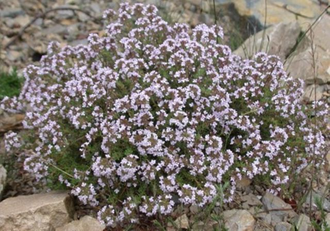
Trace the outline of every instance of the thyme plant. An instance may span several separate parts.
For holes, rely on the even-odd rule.
[[[228,182],[224,202],[231,202],[236,189],[236,182],[244,176],[252,179],[262,176],[267,177],[269,190],[275,193],[286,187],[299,177],[312,158],[318,164],[323,164],[326,146],[322,132],[308,120],[309,110],[300,100],[303,92],[303,80],[287,76],[279,57],[258,53],[251,59],[243,59],[233,54],[228,46],[220,45],[223,34],[222,28],[216,25],[209,27],[203,24],[191,29],[185,24],[170,25],[157,15],[157,9],[154,5],[130,4],[122,3],[118,12],[107,10],[103,19],[111,21],[104,36],[89,34],[88,45],[66,46],[61,49],[55,41],[48,48],[49,54],[43,57],[39,66],[28,66],[24,72],[25,84],[19,97],[2,99],[0,106],[4,110],[13,112],[24,111],[27,104],[31,109],[26,114],[24,125],[29,134],[23,137],[13,132],[6,134],[6,147],[9,152],[20,152],[24,157],[25,169],[50,186],[61,184],[68,189],[84,203],[99,208],[98,218],[108,226],[138,222],[141,216],[169,215],[177,204],[205,206],[211,203],[217,195],[217,185]],[[326,104],[320,101],[316,103],[319,121],[322,127],[322,118],[329,112]]]

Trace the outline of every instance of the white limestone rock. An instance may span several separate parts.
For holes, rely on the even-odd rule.
[[[62,226],[70,222],[73,215],[73,204],[68,192],[49,192],[51,193],[46,193],[8,198],[0,203],[0,230],[13,231],[17,230],[32,231],[53,231],[57,228]]]
[[[76,220],[69,223],[61,227],[56,229],[56,231],[102,231],[105,229],[105,225],[100,223],[98,220],[90,216],[85,216],[79,220]]]
[[[246,210],[232,210],[224,211],[223,216],[225,222],[225,226],[228,230],[235,231],[252,231],[254,230],[255,222],[256,222],[253,216]]]

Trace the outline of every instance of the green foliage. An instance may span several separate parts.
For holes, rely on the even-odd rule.
[[[11,97],[20,95],[19,94],[24,80],[22,77],[18,76],[16,69],[13,70],[13,71],[9,73],[0,71],[0,100],[4,98],[6,96]]]
[[[315,197],[315,201],[314,201],[318,209],[321,213],[321,220],[319,221],[313,220],[311,221],[312,225],[313,226],[315,230],[330,231],[330,224],[327,223],[326,218],[327,213],[325,211],[322,205],[322,198],[318,197]]]

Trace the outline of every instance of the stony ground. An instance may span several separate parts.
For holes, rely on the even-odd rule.
[[[18,0],[6,1],[0,0],[0,24],[1,54],[0,65],[1,69],[7,71],[14,67],[18,68],[19,72],[28,64],[38,62],[43,54],[47,54],[47,45],[49,41],[55,40],[65,45],[86,44],[88,34],[92,32],[101,33],[104,25],[100,19],[104,9],[111,8],[117,8],[118,1],[111,2],[98,0]],[[293,201],[280,195],[276,197],[267,193],[261,184],[244,179],[240,182],[236,197],[233,203],[215,207],[213,213],[221,214],[230,230],[282,230],[290,230],[294,225],[298,225],[301,230],[313,230],[309,220],[321,220],[321,211],[314,206],[310,206],[310,196],[305,194],[308,183],[313,176],[317,175],[317,180],[314,180],[312,197],[324,197],[323,206],[330,225],[330,201],[329,184],[330,168],[328,164],[320,169],[310,169],[306,176],[306,185],[297,185]],[[21,122],[24,118],[24,114],[10,115],[0,110],[0,164],[6,157],[12,171],[8,172],[8,181],[3,198],[36,193],[43,190],[35,188],[36,183],[33,178],[24,172],[22,166],[22,161],[17,160],[15,156],[5,157],[2,137],[7,130],[15,130],[23,132]],[[228,39],[223,42],[235,48],[255,31],[262,29],[263,23],[252,17],[250,10],[246,15],[242,14],[246,5],[242,4],[238,8],[233,4],[217,5],[218,13],[217,22],[224,27]],[[194,26],[201,22],[213,25],[214,19],[212,9],[207,1],[192,0],[190,1],[147,1],[151,3],[157,3],[163,15],[172,21],[187,22]],[[210,215],[193,206],[189,208],[179,208],[171,215],[175,224],[167,223],[167,230],[176,230],[174,225],[183,229],[202,230],[209,230],[213,227],[219,227],[223,224],[210,219]],[[298,14],[302,23],[312,19],[325,8],[326,2],[322,1],[310,1],[309,5],[297,9],[278,5],[274,7],[283,9],[288,14]],[[85,215],[95,215],[92,209],[76,204],[77,213],[74,218],[79,218]],[[151,222],[147,221],[139,229],[143,230],[150,229]],[[313,88],[328,86],[328,81],[325,85],[321,83]],[[258,3],[255,10],[260,10],[262,6]],[[329,90],[323,88],[321,95]],[[312,13],[303,10],[309,7]],[[257,14],[257,19],[263,17]],[[231,40],[229,36],[236,38]]]

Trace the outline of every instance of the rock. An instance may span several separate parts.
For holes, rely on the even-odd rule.
[[[271,225],[272,223],[272,216],[271,214],[267,214],[265,211],[264,213],[260,213],[256,214],[256,215],[255,217],[261,220],[266,224],[267,224]]]
[[[79,40],[75,40],[69,43],[72,47],[73,45],[73,47],[81,44],[82,45],[87,45],[88,44],[88,40],[86,39],[83,39]]]
[[[14,19],[9,18],[3,23],[9,28],[18,28],[19,26]]]
[[[208,14],[204,13],[200,13],[196,18],[194,17],[193,16],[192,20],[198,19],[197,20],[194,24],[192,24],[193,27],[195,23],[195,26],[201,23],[204,23],[208,25],[213,25],[214,23],[214,18],[213,18]],[[191,20],[190,22],[192,22]]]
[[[77,15],[80,22],[85,22],[90,19],[90,17],[86,15],[87,14],[81,12],[77,12]]]
[[[10,18],[14,18],[16,17],[24,14],[24,11],[22,9],[18,8],[6,8],[2,10],[0,10],[0,18],[4,18],[6,17]]]
[[[39,13],[44,11],[45,8],[44,7],[40,0],[30,0],[26,1],[26,0],[24,1],[20,1],[20,5],[23,10],[28,14],[31,15],[35,15],[39,14]]]
[[[192,231],[196,231],[205,230],[205,223],[201,221],[199,221],[195,223],[192,225]]]
[[[199,207],[196,205],[191,205],[189,209],[191,214],[194,215],[198,213],[200,212],[198,211],[201,211],[200,207]]]
[[[323,98],[324,97],[324,93],[326,90],[326,86],[324,85],[316,85],[312,84],[312,85],[307,86],[304,92],[303,96],[303,100],[307,102],[311,102],[315,100],[317,101]]]
[[[68,19],[73,18],[75,14],[74,11],[70,10],[61,10],[57,11],[55,18],[59,20],[64,19]],[[67,5],[61,5],[61,7],[70,8],[74,8],[77,6]]]
[[[241,197],[242,201],[245,201],[248,205],[253,206],[258,206],[263,204],[261,202],[258,198],[258,197],[250,193],[251,194],[245,195]]]
[[[81,0],[66,0],[65,3],[67,5],[79,5],[83,3],[83,1]]]
[[[13,50],[9,50],[7,53],[7,59],[11,61],[19,61],[22,56],[22,53],[18,51]]]
[[[97,2],[92,2],[90,5],[90,7],[95,16],[98,17],[102,16],[103,12],[103,10],[101,8],[100,4],[96,3]]]
[[[325,221],[328,227],[329,226],[330,228],[330,213],[328,213],[325,218]]]
[[[248,0],[232,0],[229,2],[233,2],[240,15],[244,15],[256,18],[260,23],[264,24],[266,17],[266,25],[273,25],[277,24],[281,22],[290,22],[297,21],[304,30],[308,28],[315,18],[322,13],[322,9],[317,1],[304,0],[300,0],[299,3],[295,0],[276,1],[274,0],[270,1],[256,0],[252,1]],[[267,10],[265,10],[265,1],[266,3]]]
[[[20,7],[20,3],[19,0],[13,0],[11,1],[0,1],[1,2],[1,6],[5,8],[5,9],[8,8],[16,8]]]
[[[93,22],[94,21],[88,20],[86,24],[88,29],[88,32],[92,32],[96,33],[94,32],[99,32],[100,30],[100,25]]]
[[[289,223],[285,222],[281,222],[277,224],[276,223],[275,230],[276,231],[291,231],[292,229],[292,225]]]
[[[309,39],[313,39],[313,42],[318,46],[324,49],[325,50],[330,50],[330,15],[324,14],[313,28],[312,33],[308,35],[309,37]]]
[[[73,204],[67,192],[52,192],[50,193],[37,194],[26,196],[21,196],[8,198],[0,203],[0,230],[6,230],[43,231],[53,230],[66,224],[70,221],[73,214]]]
[[[259,51],[263,51],[271,55],[276,55],[280,57],[283,62],[287,56],[294,46],[299,35],[300,31],[300,25],[296,22],[291,22],[289,23],[280,23],[265,30],[266,31],[261,31],[247,39],[234,53],[242,57],[248,58],[252,56]],[[283,38],[285,38],[286,42],[283,42]]]
[[[79,20],[75,19],[64,19],[60,21],[60,24],[64,26],[69,26],[77,24],[77,21]],[[70,33],[69,29],[68,32],[69,33]]]
[[[4,188],[6,183],[7,173],[6,169],[0,164],[0,199],[1,201],[2,192]]]
[[[0,132],[6,132],[10,130],[15,128],[15,126],[17,126],[21,125],[21,124],[25,117],[26,116],[22,114],[18,114],[10,115],[6,114],[5,116],[0,117]]]
[[[296,214],[293,210],[291,206],[278,197],[277,197],[272,194],[267,192],[262,198],[262,202],[266,210],[271,214],[272,218],[272,223],[275,224],[284,221],[288,218],[293,218]],[[270,211],[272,210],[278,210],[276,211]]]
[[[64,26],[59,24],[56,24],[56,25],[49,27],[44,30],[43,29],[43,34],[48,34],[50,33],[62,35],[66,34],[68,31],[67,32],[67,27]]]
[[[285,64],[285,68],[290,76],[303,79],[307,85],[313,84],[315,79],[316,84],[325,84],[330,83],[330,75],[327,71],[330,66],[330,51],[326,51],[316,46],[314,50],[310,47],[304,51],[297,54],[293,56]]]
[[[229,210],[224,212],[223,214],[223,218],[225,222],[225,226],[228,230],[237,231],[252,231],[254,230],[255,220],[251,214],[248,211],[244,210],[237,210],[233,209],[235,210]]]
[[[285,66],[287,70],[293,77],[300,78],[304,79],[307,85],[313,84],[314,80],[314,76],[316,76],[316,84],[325,84],[330,83],[330,43],[329,39],[330,33],[330,16],[325,14],[324,14],[313,28],[312,33],[309,33],[307,37],[304,38],[297,48],[290,59],[286,62]]]
[[[36,53],[41,54],[46,54],[47,52],[48,45],[50,41],[57,41],[61,43],[62,41],[62,37],[57,34],[52,33],[48,33],[48,34],[39,35],[26,41],[30,49],[29,50],[30,53],[33,54],[36,52]]]
[[[74,40],[76,38],[80,31],[79,29],[79,25],[77,24],[73,24],[67,27],[68,35],[67,40],[70,41]]]
[[[36,19],[36,21],[34,22],[34,26],[35,25],[39,27],[41,27],[43,24],[43,19],[41,18],[40,18]]]
[[[256,222],[255,226],[254,231],[274,231],[273,225],[272,227],[271,225],[266,223],[261,220],[258,219]]]
[[[29,27],[25,30],[27,31],[22,35],[22,37],[24,40],[25,41],[21,44],[20,45],[22,46],[16,46],[24,49],[28,48],[26,47],[25,46],[26,42],[26,38],[30,38],[35,36],[37,34],[43,33],[41,32],[41,28],[35,25],[33,25]]]
[[[189,227],[189,222],[188,218],[186,214],[183,215],[177,218],[174,222],[176,228],[181,229],[188,229]]]
[[[295,218],[297,219],[294,219],[294,223],[297,230],[302,231],[307,231],[312,230],[312,227],[311,222],[309,217],[304,214],[300,214],[300,215]]]
[[[192,231],[210,230],[218,230],[217,227],[220,224],[217,221],[210,219],[208,221],[202,222],[204,221],[199,221],[195,222],[192,226]]]
[[[23,27],[27,25],[30,21],[30,17],[27,15],[21,15],[15,18],[15,24],[17,24],[21,27]]]
[[[177,229],[172,226],[170,225],[172,224],[168,224],[166,228],[166,231],[176,231]]]
[[[251,179],[247,178],[249,177],[243,176],[242,179],[237,181],[236,184],[237,182],[237,187],[239,188],[243,188],[247,187],[252,183]]]
[[[312,199],[311,196],[311,191],[307,196],[306,198],[305,205],[308,206],[310,205],[311,198],[312,200],[312,204],[313,206],[317,206],[316,204],[316,200],[320,200],[321,202],[322,207],[325,211],[330,212],[330,204],[329,200],[327,200],[324,196],[317,192],[312,192]]]
[[[76,220],[69,223],[59,228],[55,228],[57,229],[54,231],[102,231],[105,229],[105,225],[101,224],[98,220],[92,217],[88,216],[85,216],[79,220]]]

